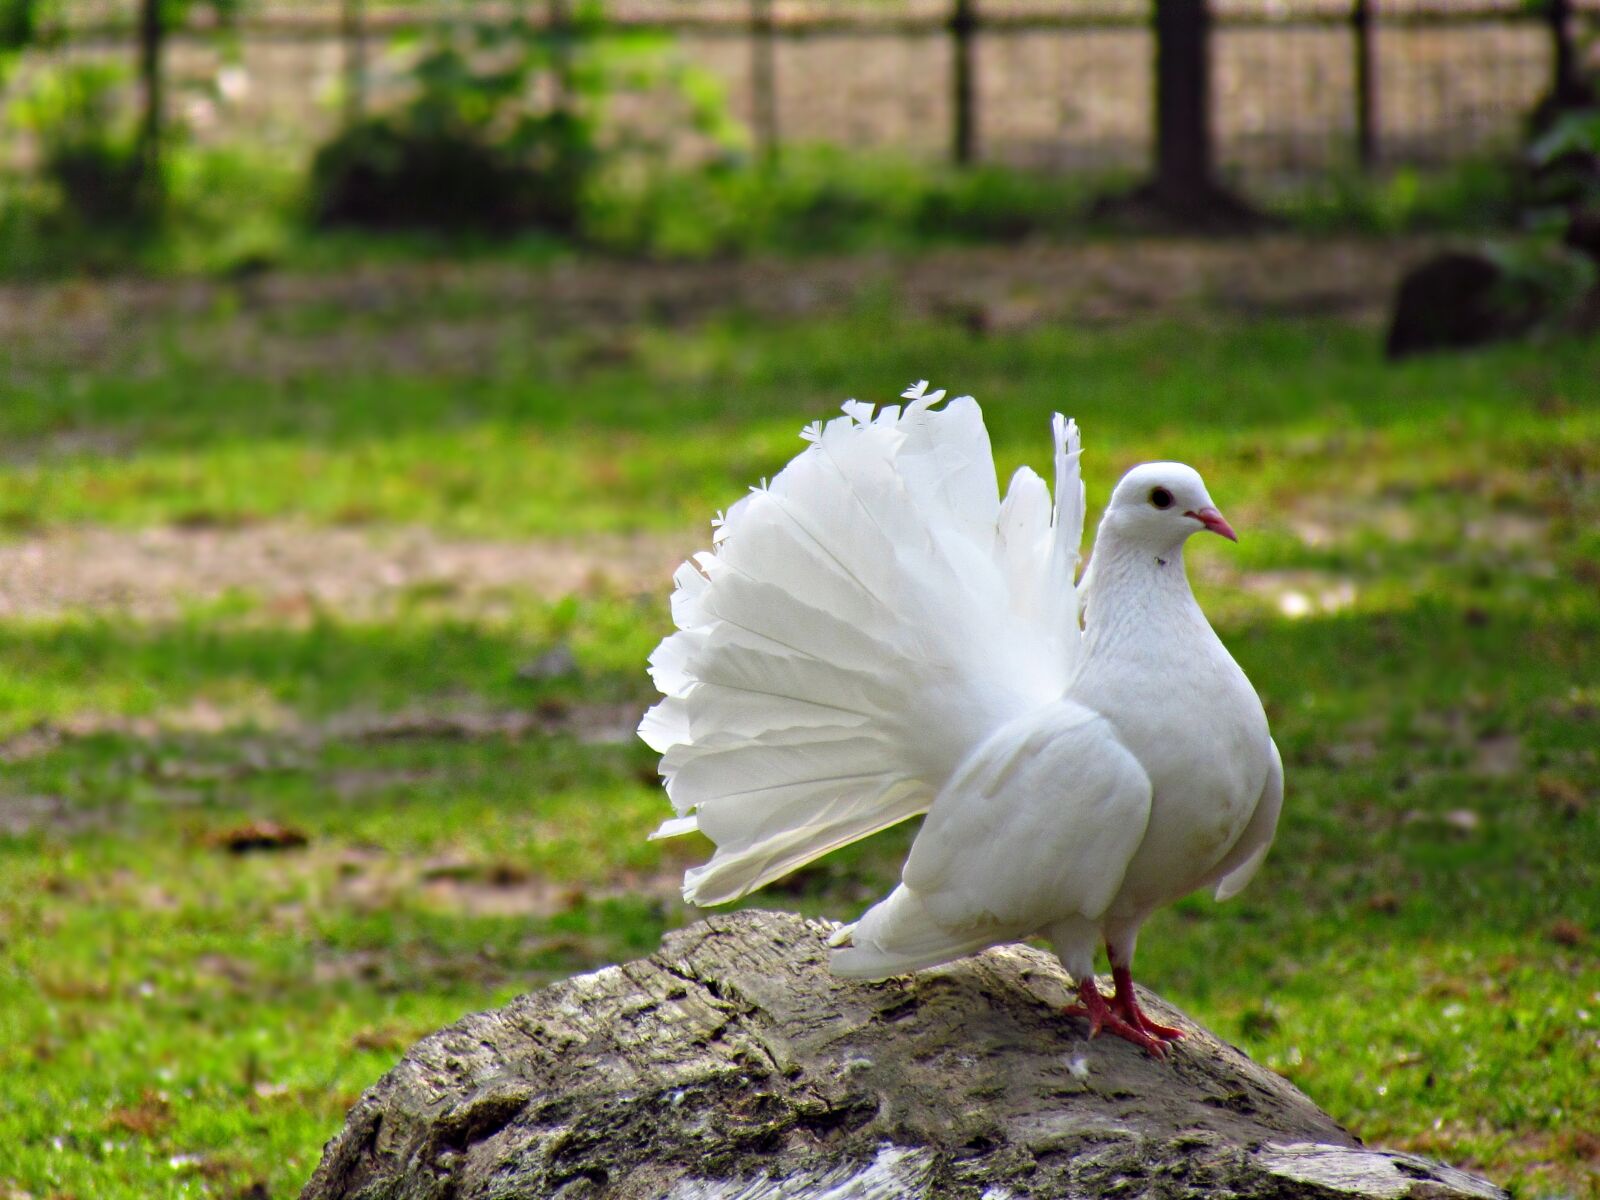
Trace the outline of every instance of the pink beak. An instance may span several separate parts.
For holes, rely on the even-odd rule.
[[[1206,507],[1196,511],[1189,511],[1184,515],[1199,521],[1207,529],[1236,543],[1239,539],[1232,527],[1217,509],[1213,507]]]

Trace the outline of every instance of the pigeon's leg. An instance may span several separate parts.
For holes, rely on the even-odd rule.
[[[1147,1016],[1139,1007],[1131,973],[1131,964],[1136,933],[1107,938],[1107,952],[1111,963],[1115,990],[1110,1006],[1124,1021],[1148,1034],[1167,1042],[1178,1040],[1186,1036],[1183,1030],[1158,1023]]]
[[[1165,1058],[1167,1045],[1115,1011],[1098,989],[1094,969],[1094,949],[1101,932],[1087,920],[1075,919],[1058,923],[1046,932],[1067,974],[1077,982],[1078,1003],[1065,1007],[1064,1015],[1084,1018],[1089,1022],[1091,1039],[1104,1032],[1134,1043],[1156,1058]]]
[[[1085,976],[1078,986],[1079,1003],[1064,1009],[1065,1015],[1086,1017],[1090,1025],[1090,1039],[1099,1036],[1102,1032],[1111,1034],[1137,1045],[1157,1059],[1165,1059],[1168,1050],[1167,1043],[1158,1036],[1152,1036],[1137,1025],[1127,1021],[1115,1011],[1100,992],[1094,978],[1092,974]]]
[[[1126,1020],[1152,1035],[1165,1041],[1176,1041],[1186,1036],[1185,1031],[1179,1028],[1162,1025],[1148,1017],[1139,1006],[1133,984],[1130,967],[1113,967],[1113,977],[1115,984],[1115,994],[1111,1002],[1112,1007]]]

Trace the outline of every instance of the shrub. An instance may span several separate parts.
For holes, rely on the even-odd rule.
[[[662,147],[647,138],[600,131],[608,100],[619,91],[676,91],[696,129],[716,136],[727,122],[718,115],[721,97],[690,69],[671,64],[661,52],[671,43],[660,35],[623,33],[607,28],[597,5],[585,4],[560,28],[539,27],[522,18],[506,22],[447,21],[436,29],[408,73],[414,96],[397,110],[356,123],[318,151],[312,171],[312,218],[316,225],[499,231],[537,229],[563,234],[577,233],[601,169],[629,156],[660,156]]]
[[[40,145],[42,174],[58,190],[65,212],[81,221],[104,226],[134,224],[144,219],[143,176],[134,131],[116,102],[126,83],[126,72],[105,64],[76,64],[44,75],[18,107],[23,123],[34,130]]]
[[[562,144],[571,137],[553,120],[548,121],[550,145],[519,154],[489,140],[482,131],[459,127],[423,128],[404,116],[375,118],[352,126],[318,151],[311,170],[312,221],[322,227],[359,226],[371,228],[484,229],[499,231],[532,227],[567,233],[577,227],[583,179],[583,146]]]

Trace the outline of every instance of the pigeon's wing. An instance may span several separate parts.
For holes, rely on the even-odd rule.
[[[1219,902],[1229,899],[1243,890],[1258,871],[1273,842],[1283,800],[1284,780],[1281,756],[1273,741],[1268,776],[1250,821],[1214,875],[1215,897]]]
[[[1083,512],[1075,425],[1056,419],[1058,503],[1032,471],[1021,471],[1002,505],[981,411],[969,396],[935,408],[944,395],[916,386],[904,408],[847,404],[846,416],[805,431],[810,445],[770,482],[739,501],[721,522],[713,548],[678,569],[672,614],[679,629],[651,657],[653,679],[666,698],[647,714],[639,733],[663,755],[661,767],[676,812],[658,836],[701,831],[718,846],[711,862],[686,874],[685,897],[702,904],[733,900],[839,846],[923,812],[966,756],[1000,725],[1061,695],[1079,645],[1077,601],[1073,583]]]
[[[849,933],[849,947],[834,952],[833,970],[852,977],[879,978],[933,965],[1076,918],[1097,921],[1110,905],[1145,834],[1151,811],[1151,784],[1144,770],[1102,717],[1065,700],[1015,721],[998,731],[968,760],[935,801],[914,843],[897,890],[865,914]]]

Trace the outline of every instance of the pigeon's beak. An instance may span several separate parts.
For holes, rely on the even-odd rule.
[[[1186,512],[1185,515],[1197,520],[1207,529],[1237,543],[1238,538],[1234,530],[1217,508],[1208,506],[1195,511]]]

